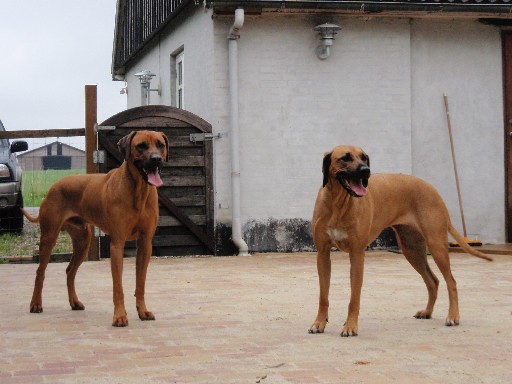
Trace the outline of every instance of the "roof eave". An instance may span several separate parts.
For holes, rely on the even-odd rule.
[[[156,36],[184,9],[191,3],[195,3],[196,0],[191,0],[183,1],[170,16],[161,23],[158,28],[154,30],[136,50],[123,62],[118,62],[119,60],[117,56],[120,41],[122,37],[120,30],[124,22],[120,22],[119,17],[124,17],[124,12],[120,12],[126,3],[126,0],[117,0],[116,18],[115,25],[111,72],[113,80],[124,80],[124,77],[127,65],[135,59],[153,39]]]
[[[332,12],[355,16],[362,15],[371,15],[403,17],[424,17],[429,16],[439,17],[443,16],[506,19],[512,19],[512,4],[499,3],[466,3],[444,2],[432,0],[426,1],[386,1],[372,0],[366,1],[344,0],[311,0],[307,1],[293,0],[223,0],[219,1],[205,0],[205,6],[212,9],[217,13],[231,13],[235,9],[242,6],[256,13],[261,12]],[[119,62],[117,55],[122,37],[120,29],[124,22],[120,18],[125,14],[121,11],[126,4],[126,0],[118,0],[117,5],[113,47],[111,72],[113,80],[123,80],[127,65],[137,58],[151,40],[161,32],[181,11],[184,7],[193,1],[185,1],[180,8],[167,19],[123,62]]]
[[[493,15],[493,17],[512,17],[512,4],[480,3],[462,3],[431,1],[385,1],[373,0],[365,1],[343,0],[312,0],[306,1],[284,0],[223,0],[219,1],[207,0],[205,5],[209,8],[213,8],[216,11],[223,11],[232,10],[238,7],[280,12],[288,10],[321,11],[327,11],[368,14],[369,13],[395,13],[400,12],[407,13],[426,14],[439,13],[479,15]]]
[[[117,63],[117,53],[119,48],[121,35],[119,28],[124,23],[119,20],[120,17],[124,19],[124,12],[121,12],[121,9],[126,5],[126,0],[117,0],[116,5],[116,11],[115,22],[113,43],[112,56],[111,73],[113,81],[120,80],[124,79],[125,68]]]

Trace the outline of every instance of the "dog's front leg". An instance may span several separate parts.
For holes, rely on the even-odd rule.
[[[354,336],[358,336],[358,319],[360,307],[360,299],[363,280],[364,268],[364,251],[351,251],[349,252],[351,267],[350,271],[351,289],[351,296],[348,311],[347,319],[342,330],[341,335],[343,337]]]
[[[151,240],[152,236],[145,235],[137,241],[136,270],[136,289],[135,293],[136,301],[136,306],[140,320],[155,320],[155,315],[146,308],[145,299],[145,286],[147,270],[152,253],[152,247]]]
[[[317,267],[319,280],[320,290],[318,313],[315,321],[309,329],[308,332],[313,334],[318,333],[323,333],[328,319],[329,299],[328,301],[331,275],[331,263],[330,252],[331,244],[329,243],[318,247],[317,256]]]
[[[112,325],[118,327],[124,327],[128,325],[128,321],[127,314],[124,303],[124,296],[122,283],[123,265],[123,261],[124,241],[121,241],[112,239],[110,247],[111,268],[113,283],[113,293],[114,313]]]

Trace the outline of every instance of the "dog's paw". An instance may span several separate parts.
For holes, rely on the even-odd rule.
[[[345,324],[341,332],[340,336],[343,337],[358,336],[358,329],[357,325],[353,326],[355,325],[350,326]]]
[[[415,318],[420,319],[431,319],[431,312],[424,310],[419,310],[414,316]]]
[[[70,302],[71,309],[75,311],[76,310],[84,310],[85,308],[85,306],[78,300],[71,303]]]
[[[43,308],[41,303],[31,303],[30,308],[30,312],[33,313],[41,313],[43,312]]]
[[[445,322],[445,325],[448,326],[455,326],[459,325],[459,319],[457,318],[452,318],[448,317]]]
[[[139,316],[140,320],[145,321],[155,320],[155,317],[153,313],[148,311],[144,312],[139,312]]]
[[[126,315],[122,316],[117,316],[119,317],[114,316],[112,326],[117,327],[124,327],[128,326],[128,319]]]
[[[324,328],[320,328],[315,326],[313,326],[309,328],[308,331],[309,334],[313,334],[324,333]]]
[[[313,334],[324,333],[324,330],[326,326],[327,320],[323,321],[316,320],[313,324],[308,330],[308,333]]]

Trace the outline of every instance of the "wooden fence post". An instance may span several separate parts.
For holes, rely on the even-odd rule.
[[[99,171],[98,165],[93,162],[93,153],[97,148],[97,136],[94,127],[97,122],[97,85],[85,85],[85,138],[86,160],[86,173],[98,173]],[[95,261],[99,260],[99,238],[93,235],[91,241],[88,258],[89,261],[93,260]]]

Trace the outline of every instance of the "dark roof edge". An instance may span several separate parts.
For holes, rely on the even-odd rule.
[[[116,21],[113,51],[112,56],[112,60],[111,73],[113,82],[121,79],[115,76],[124,76],[124,73],[126,65],[136,58],[152,39],[160,33],[169,23],[171,21],[189,4],[197,0],[189,0],[185,1],[178,6],[175,11],[160,24],[130,56],[126,61],[118,64],[116,54],[120,37],[117,14],[118,15],[121,7],[120,4],[125,4],[126,0],[118,0],[117,2]]]
[[[344,12],[354,15],[384,14],[388,13],[398,17],[401,13],[406,17],[428,15],[432,16],[439,15],[452,15],[494,18],[512,18],[512,0],[409,0],[396,1],[390,0],[383,1],[377,0],[360,1],[354,0],[249,0],[205,0],[205,6],[221,13],[232,12],[235,8],[240,7],[254,11],[266,9],[272,11],[296,10]],[[113,80],[119,80],[124,76],[126,66],[131,62],[136,59],[150,41],[157,35],[190,3],[197,4],[197,0],[184,1],[157,29],[153,31],[137,49],[123,62],[119,62],[116,56],[121,37],[119,28],[122,24],[118,18],[122,13],[121,11],[127,0],[117,0],[116,24],[114,34],[111,72]]]
[[[120,14],[121,5],[125,5],[125,0],[117,0],[116,3],[116,10],[114,30],[114,34],[112,48],[111,70],[112,80],[120,80],[116,78],[116,55],[119,42],[119,20],[118,18],[121,13]]]
[[[226,9],[239,7],[255,9],[295,10],[299,9],[312,10],[329,10],[357,12],[364,13],[399,12],[454,13],[507,14],[512,15],[512,3],[504,2],[497,4],[497,1],[464,2],[460,0],[446,1],[423,1],[419,0],[415,1],[386,1],[372,0],[366,1],[344,0],[315,0],[303,1],[281,0],[224,0],[222,1],[206,0],[206,6],[215,9]]]

